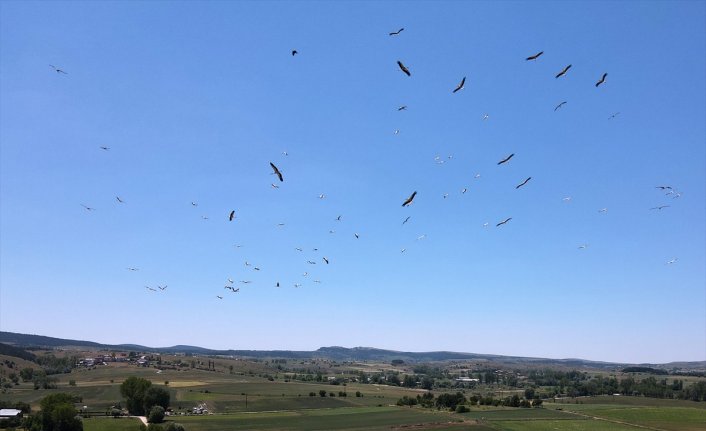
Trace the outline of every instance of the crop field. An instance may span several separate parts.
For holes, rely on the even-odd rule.
[[[111,418],[104,415],[110,407],[123,401],[120,392],[120,384],[130,376],[141,377],[168,391],[175,414],[166,418],[183,424],[188,431],[231,430],[432,430],[511,431],[519,430],[618,431],[632,430],[642,427],[664,431],[693,431],[706,429],[706,402],[621,396],[600,396],[546,400],[542,408],[520,408],[497,406],[471,406],[468,413],[458,413],[430,408],[397,406],[396,402],[404,396],[412,398],[426,391],[389,385],[355,382],[355,369],[381,370],[391,367],[386,363],[345,364],[321,360],[293,361],[287,364],[290,370],[299,366],[297,373],[320,373],[325,377],[320,381],[291,380],[292,372],[282,372],[275,363],[259,360],[254,361],[219,358],[214,360],[210,370],[204,369],[205,358],[196,366],[158,370],[153,367],[139,367],[125,363],[75,369],[71,373],[55,375],[57,388],[35,390],[31,383],[18,383],[9,393],[0,395],[0,400],[29,402],[36,411],[40,400],[49,393],[64,392],[78,395],[89,416],[84,419],[84,430],[89,431],[138,431],[141,423],[137,418]],[[522,389],[484,385],[463,391],[467,397],[473,394],[489,394],[499,397],[524,394]],[[187,414],[198,404],[208,408],[209,414],[199,415]],[[327,380],[332,376],[347,376],[347,383],[333,384]],[[457,390],[449,388],[432,391],[436,395]]]

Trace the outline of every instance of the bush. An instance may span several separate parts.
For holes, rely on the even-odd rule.
[[[164,431],[185,431],[185,429],[183,425],[178,423],[173,422],[169,422],[164,429]]]
[[[355,396],[358,397],[362,397],[362,393],[360,391],[356,391]]]
[[[456,406],[455,412],[458,413],[465,413],[470,412],[470,410],[466,405],[460,404]]]
[[[316,393],[312,391],[312,392],[309,393],[309,396],[312,397],[316,396]]]
[[[165,410],[162,406],[156,405],[150,409],[148,418],[148,422],[153,423],[159,423],[163,422],[165,414],[164,415]]]

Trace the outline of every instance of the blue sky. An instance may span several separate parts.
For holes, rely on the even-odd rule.
[[[0,329],[112,343],[137,343],[153,346],[191,344],[214,348],[313,349],[326,345],[365,346],[414,351],[447,350],[496,354],[634,362],[706,360],[706,5],[695,2],[0,2]],[[285,177],[279,184],[268,163],[276,163]],[[412,71],[409,78],[396,67],[400,59]],[[419,192],[410,207],[400,205],[414,191]],[[561,79],[553,77],[569,63],[573,66]],[[540,51],[545,53],[534,62],[524,58]],[[451,93],[465,75],[465,89]],[[603,73],[609,73],[603,86],[594,86]],[[239,293],[226,290],[230,277]],[[655,186],[673,186],[671,196]]]

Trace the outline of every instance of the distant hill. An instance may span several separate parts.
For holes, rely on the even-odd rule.
[[[495,355],[442,351],[430,352],[407,352],[365,347],[346,348],[338,346],[322,347],[314,351],[264,350],[216,350],[196,346],[182,345],[167,347],[150,347],[132,344],[109,345],[88,341],[65,339],[0,331],[0,342],[18,347],[37,347],[56,348],[79,347],[103,350],[127,350],[143,352],[193,354],[202,355],[215,355],[256,358],[280,358],[293,359],[320,358],[341,361],[374,361],[389,362],[396,359],[408,362],[427,362],[457,360],[471,360],[484,361],[511,366],[557,367],[619,370],[631,365],[666,367],[661,364],[630,364],[592,361],[580,359],[553,359]],[[706,369],[706,360],[696,362],[677,362],[666,365],[683,369]]]
[[[25,350],[8,344],[0,343],[0,355],[4,355],[18,358],[23,359],[29,361],[33,361],[37,358],[34,354]]]

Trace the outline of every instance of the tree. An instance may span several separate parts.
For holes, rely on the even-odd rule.
[[[165,410],[162,406],[156,405],[155,405],[149,410],[148,421],[148,422],[153,423],[159,423],[163,422],[165,414]]]
[[[70,394],[64,393],[56,393],[44,397],[40,402],[40,406],[41,410],[39,414],[28,419],[25,427],[34,430],[40,429],[44,431],[83,431],[83,426],[82,421],[77,415],[78,413],[73,404],[77,401],[76,397]]]
[[[20,372],[20,377],[21,377],[23,381],[27,382],[32,380],[34,372],[33,368],[26,367],[28,368],[23,368]]]
[[[144,402],[147,389],[151,386],[151,382],[143,378],[139,378],[133,376],[125,380],[121,385],[120,390],[121,394],[126,400],[126,406],[130,414],[140,416],[145,414]]]
[[[402,384],[403,386],[411,388],[416,387],[416,380],[413,376],[409,375],[405,375],[403,379],[403,383]]]
[[[143,404],[144,410],[146,412],[150,411],[151,408],[156,405],[163,407],[165,410],[169,407],[170,399],[170,395],[168,391],[160,387],[150,386],[145,392]]]
[[[320,389],[319,394],[321,397],[325,397],[326,396],[326,392],[325,390],[321,390]]]

